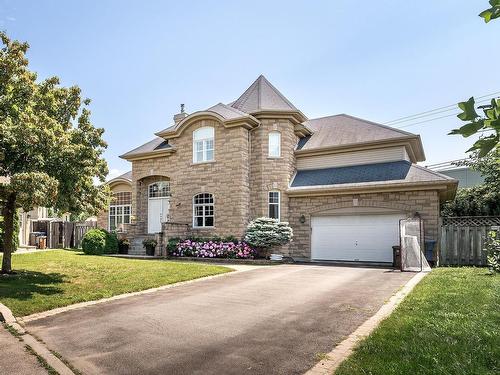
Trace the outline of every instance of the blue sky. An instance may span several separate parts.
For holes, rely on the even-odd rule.
[[[109,145],[105,155],[113,175],[130,169],[130,164],[117,156],[151,139],[154,132],[169,126],[181,103],[185,103],[188,112],[204,109],[218,102],[231,102],[262,73],[301,110],[310,118],[340,113],[345,113],[379,122],[384,122],[455,103],[468,98],[500,91],[500,77],[485,73],[500,62],[500,49],[495,47],[500,33],[500,20],[486,24],[476,15],[489,6],[487,0],[357,1],[170,1],[44,1],[0,0],[0,29],[7,31],[10,37],[30,42],[29,58],[31,67],[42,79],[57,74],[64,85],[78,84],[91,100],[94,125],[106,128],[105,137]],[[445,134],[461,123],[452,116],[405,128],[422,136],[428,164],[461,158],[473,140]],[[434,117],[455,113],[449,110]]]

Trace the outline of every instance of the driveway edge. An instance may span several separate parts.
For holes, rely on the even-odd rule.
[[[351,355],[354,349],[360,342],[374,331],[382,321],[388,317],[421,280],[426,276],[428,272],[419,272],[414,276],[397,292],[371,317],[360,326],[344,340],[335,347],[331,352],[326,355],[326,359],[321,361],[305,373],[305,375],[320,375],[333,374],[340,364]]]
[[[58,358],[47,348],[45,344],[39,341],[34,337],[25,331],[23,327],[20,326],[9,308],[0,303],[0,313],[4,320],[5,324],[15,330],[19,334],[19,338],[28,346],[32,349],[34,353],[45,360],[48,365],[52,368],[60,375],[75,375],[75,373],[62,361]]]
[[[65,312],[99,304],[131,297],[140,295],[153,293],[159,291],[202,281],[226,276],[237,273],[243,272],[261,267],[259,266],[249,266],[233,265],[229,266],[225,265],[220,265],[232,269],[233,271],[220,274],[212,275],[165,285],[140,291],[121,294],[110,297],[92,301],[82,302],[33,314],[18,318],[18,321],[22,324],[55,315]]]

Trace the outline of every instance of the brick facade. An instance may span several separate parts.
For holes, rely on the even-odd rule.
[[[409,216],[413,216],[415,212],[419,213],[424,222],[425,238],[436,240],[438,232],[439,206],[439,196],[437,191],[409,191],[407,192],[373,193],[350,195],[341,195],[302,197],[291,197],[289,202],[290,216],[290,223],[294,232],[294,238],[288,249],[288,255],[297,258],[310,259],[311,217],[326,212],[330,212],[334,213],[336,209],[343,209],[355,207],[352,200],[357,199],[357,207],[365,207],[385,209],[393,211],[397,211],[405,213]],[[300,218],[303,214],[306,219],[304,223],[300,223]]]
[[[132,198],[134,210],[139,231],[146,232],[148,216],[147,207],[147,186],[151,183],[162,180],[169,180],[171,187],[170,209],[169,213],[171,222],[191,225],[193,218],[193,196],[199,193],[210,193],[214,195],[215,209],[215,221],[214,228],[200,229],[192,228],[193,235],[202,236],[226,236],[230,235],[243,236],[249,216],[250,198],[249,153],[249,131],[242,127],[225,128],[222,124],[214,120],[201,120],[186,128],[180,137],[173,139],[172,143],[177,151],[166,156],[156,158],[133,161],[132,166],[133,176],[132,185],[133,191]],[[213,162],[199,163],[193,163],[192,147],[193,143],[193,131],[205,126],[213,126],[215,130],[215,149]]]
[[[295,150],[298,139],[294,132],[294,124],[286,119],[259,119],[261,124],[251,131],[242,126],[227,127],[217,120],[204,118],[194,122],[184,128],[180,136],[168,141],[176,151],[162,156],[132,161],[132,214],[135,218],[135,223],[126,227],[131,236],[146,236],[148,225],[148,185],[160,181],[169,181],[171,189],[169,223],[163,225],[163,240],[173,237],[198,236],[230,236],[243,237],[249,220],[262,216],[268,216],[268,191],[280,191],[282,221],[289,221],[294,231],[294,241],[280,250],[285,254],[297,258],[310,259],[310,217],[326,211],[353,207],[353,199],[357,199],[357,207],[372,207],[403,212],[409,215],[419,212],[424,220],[426,238],[436,239],[439,213],[439,196],[437,191],[428,190],[384,193],[368,193],[352,195],[333,195],[302,197],[289,196],[287,191],[296,169]],[[193,131],[206,126],[212,126],[215,132],[214,162],[193,163]],[[213,228],[193,228],[193,196],[199,193],[210,193],[214,195],[215,223]],[[281,135],[281,157],[272,159],[268,155],[268,133],[278,131]],[[107,227],[107,211],[97,219],[100,226]],[[306,218],[305,223],[299,223],[302,215]]]
[[[281,205],[281,221],[289,221],[287,189],[295,170],[295,157],[294,152],[298,139],[293,130],[293,124],[287,120],[270,120],[263,119],[260,126],[252,132],[251,137],[250,178],[251,184],[250,215],[250,219],[264,216],[268,216],[268,195],[269,191],[280,191]],[[281,156],[278,158],[270,158],[268,155],[268,133],[278,131],[281,135]]]

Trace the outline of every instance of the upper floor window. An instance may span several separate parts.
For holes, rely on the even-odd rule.
[[[268,197],[268,217],[280,220],[280,192],[278,191],[270,191]]]
[[[161,181],[149,185],[148,190],[148,197],[151,198],[156,198],[167,197],[171,195],[170,192],[170,183],[166,181]]]
[[[271,157],[280,157],[281,155],[281,134],[278,132],[270,132],[268,138],[268,156]]]
[[[212,194],[208,193],[201,193],[193,196],[193,227],[214,227],[214,198]]]
[[[214,160],[214,127],[202,127],[193,132],[193,162],[196,163],[212,161]]]

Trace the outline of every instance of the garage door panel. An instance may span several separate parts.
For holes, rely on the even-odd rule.
[[[398,224],[400,219],[404,217],[404,214],[391,215],[369,215],[335,216],[316,217],[312,219],[311,257],[315,260],[365,261],[370,262],[392,262],[392,246],[399,243],[399,235]]]

